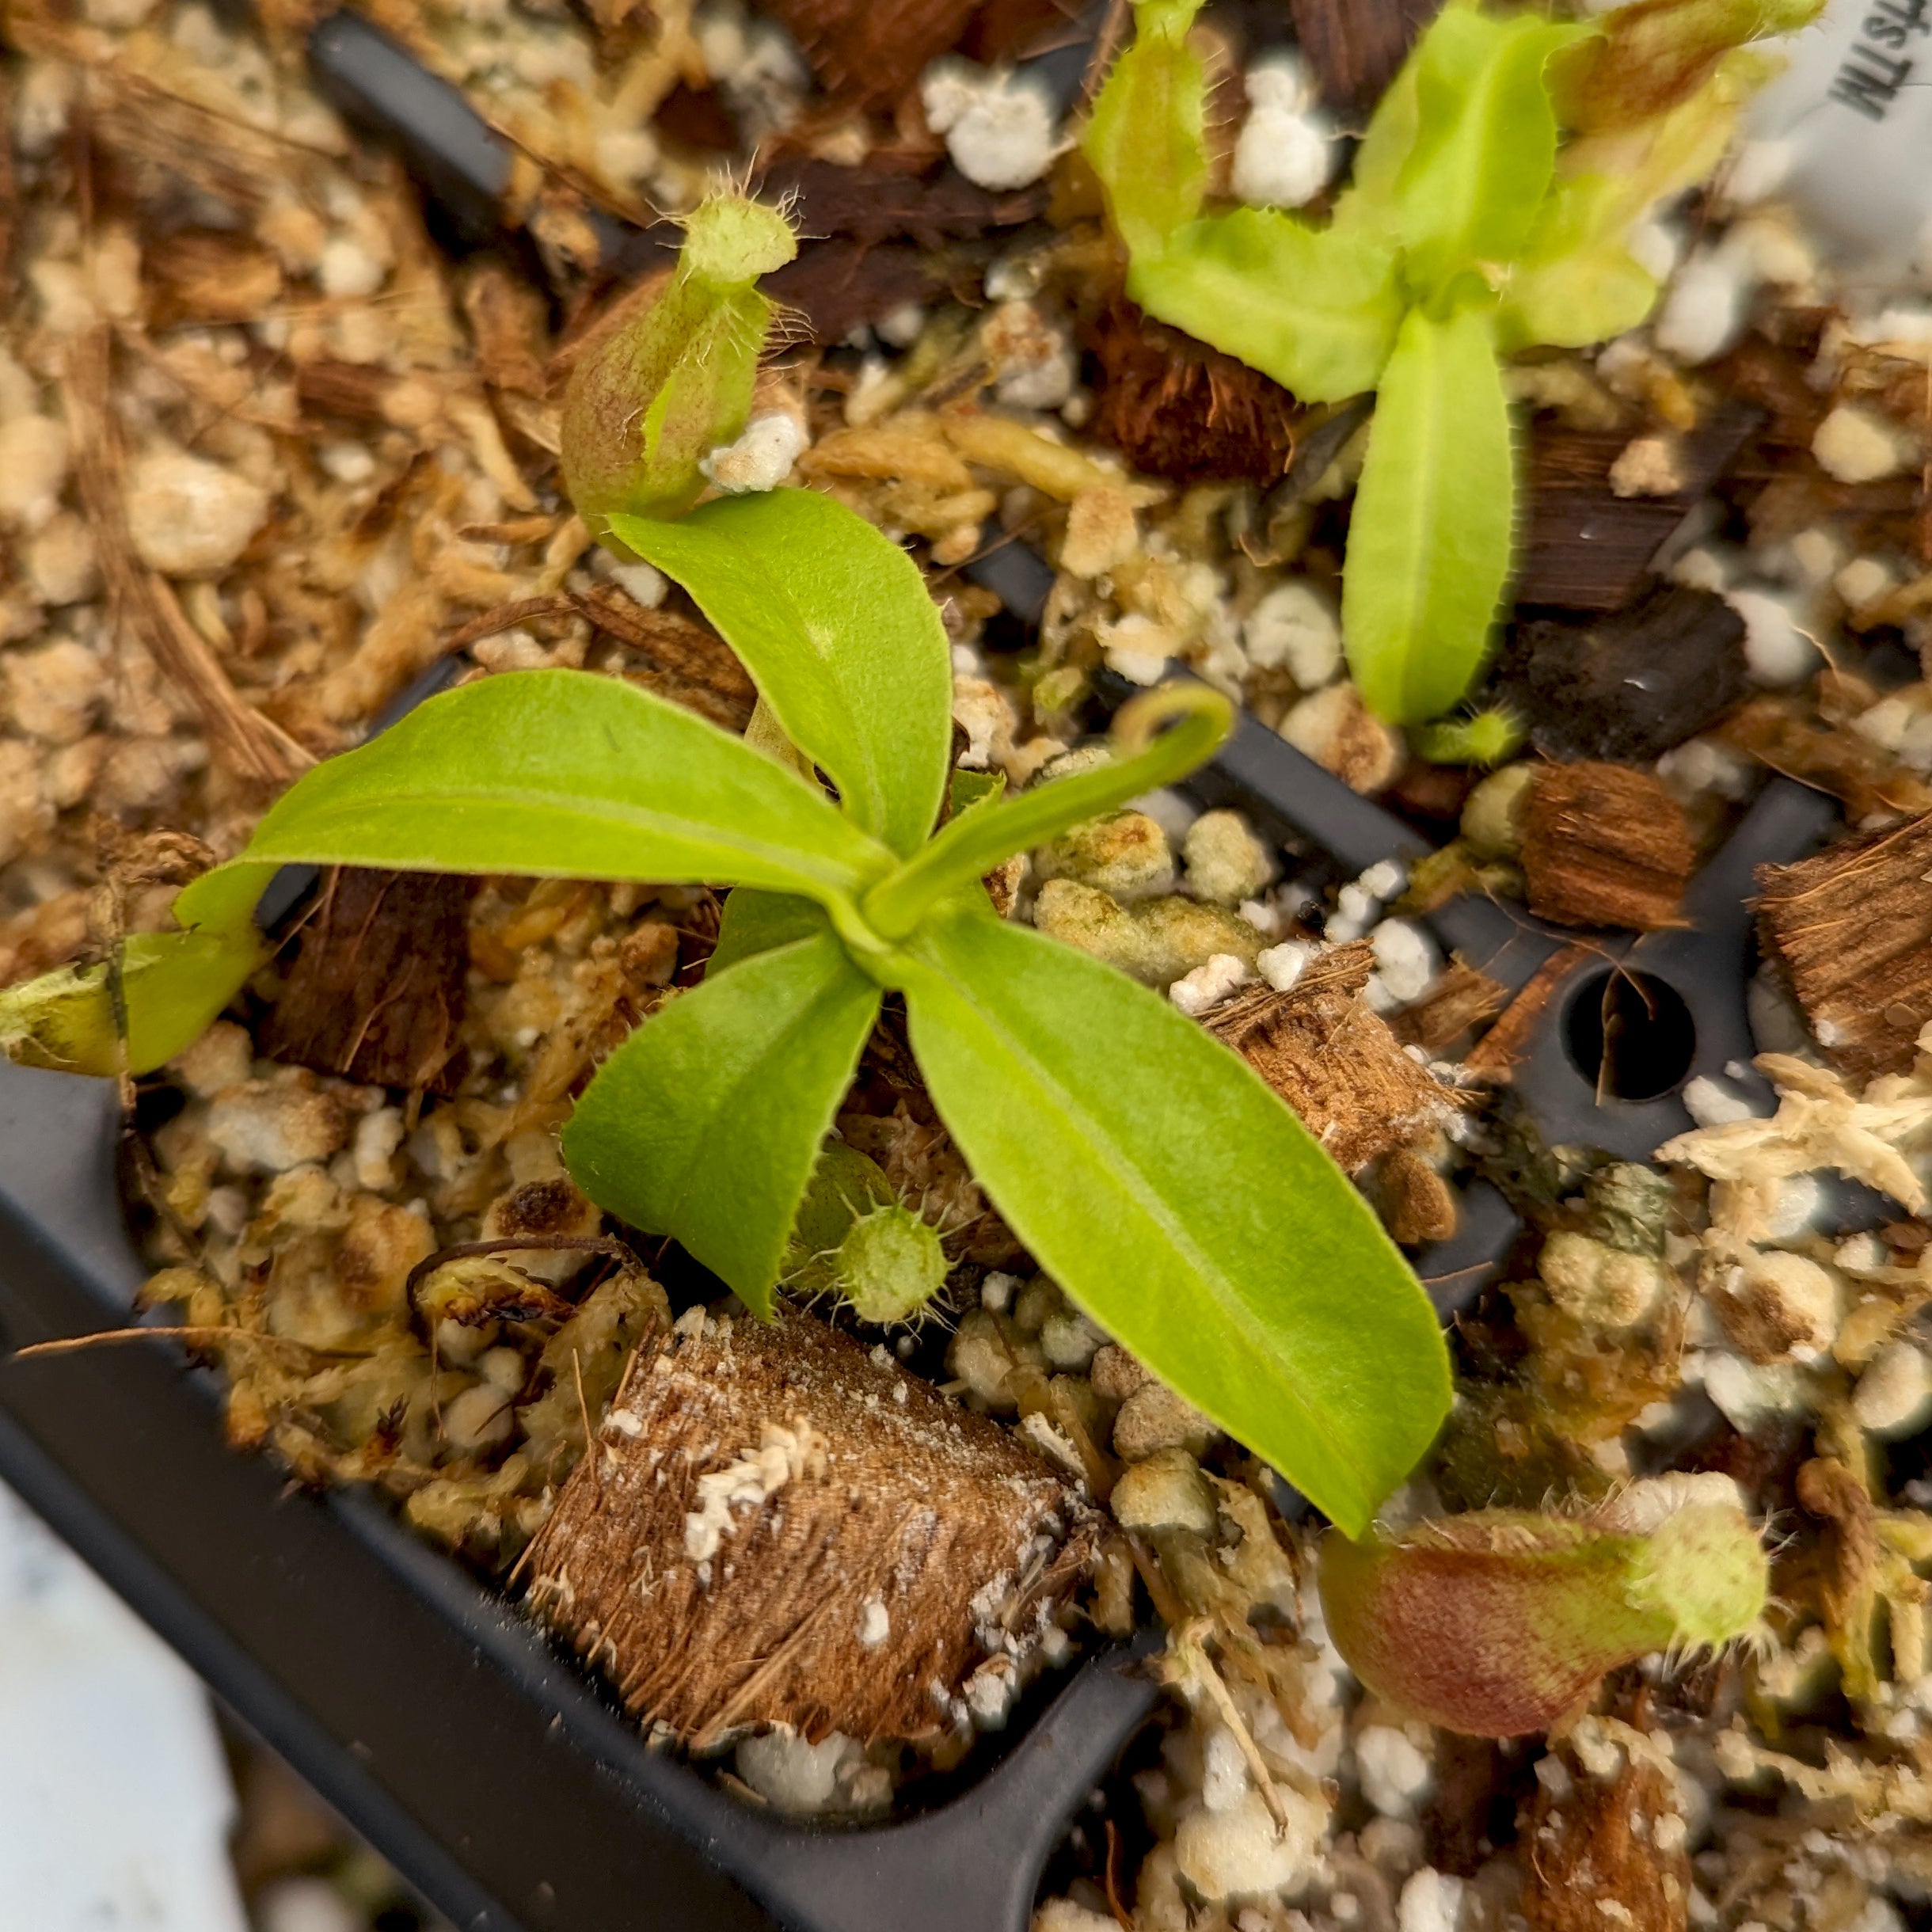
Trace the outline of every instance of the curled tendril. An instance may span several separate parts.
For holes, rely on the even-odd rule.
[[[1201,755],[1204,758],[1227,734],[1234,721],[1234,709],[1228,698],[1204,683],[1173,682],[1137,695],[1120,708],[1115,718],[1112,736],[1116,750],[1124,759],[1138,756],[1150,747],[1157,736],[1170,728],[1185,728],[1198,721],[1207,743]]]

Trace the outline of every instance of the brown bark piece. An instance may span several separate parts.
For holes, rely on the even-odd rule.
[[[984,64],[1023,59],[1066,44],[1080,31],[1078,9],[1061,0],[982,0],[959,50],[966,57]]]
[[[1435,1738],[1436,1780],[1421,1816],[1426,1860],[1438,1870],[1462,1878],[1473,1878],[1499,1846],[1511,1842],[1518,1809],[1515,1786],[1524,1782],[1521,1756],[1505,1753],[1497,1740],[1438,1730]]]
[[[1465,1076],[1507,1084],[1560,988],[1580,967],[1601,956],[1594,947],[1573,945],[1561,949],[1542,964],[1462,1062]]]
[[[796,197],[796,222],[804,240],[796,260],[767,278],[765,286],[773,297],[802,314],[814,340],[831,344],[910,302],[925,303],[957,281],[972,249],[992,231],[1022,223],[1043,211],[1047,197],[1044,184],[1002,193],[981,188],[950,168],[933,169],[930,155],[901,150],[877,150],[856,169],[812,159],[778,162],[763,176],[761,192]]]
[[[1555,1755],[1568,1776],[1557,1784],[1540,1783],[1524,1836],[1521,1909],[1531,1932],[1601,1932],[1613,1922],[1627,1932],[1683,1932],[1687,1923],[1690,1877],[1683,1823],[1668,1774],[1648,1759],[1628,1755],[1614,1778],[1601,1779],[1584,1771],[1574,1751],[1562,1748]]]
[[[1459,956],[1451,961],[1426,998],[1390,1017],[1388,1025],[1401,1045],[1418,1045],[1430,1054],[1439,1054],[1467,1032],[1501,1012],[1508,996],[1506,987],[1500,983]]]
[[[711,700],[711,714],[741,730],[756,702],[757,690],[748,673],[724,641],[707,626],[674,612],[645,607],[614,588],[594,586],[582,593],[570,593],[572,604],[599,629],[627,645],[679,684]]]
[[[1549,758],[1645,764],[1706,729],[1746,694],[1744,621],[1725,600],[1709,591],[1673,585],[1659,587],[1624,609],[1591,619],[1531,621],[1515,626],[1497,674],[1500,693],[1522,713],[1536,748]]]
[[[302,930],[299,953],[260,1036],[266,1055],[372,1085],[453,1094],[465,1069],[460,1035],[466,1006],[469,956],[467,911],[474,881],[452,876],[342,867],[327,876],[316,912]]]
[[[630,669],[624,675],[730,730],[743,732],[756,701],[756,687],[730,648],[706,626],[675,612],[645,607],[615,588],[594,585],[583,592],[562,591],[500,604],[443,635],[440,649],[447,655],[519,626],[579,617],[646,659],[646,667]]]
[[[1324,101],[1334,108],[1363,112],[1372,107],[1401,66],[1415,39],[1439,9],[1439,0],[1290,0],[1290,13],[1299,48],[1313,70]]]
[[[1692,505],[1702,498],[1729,467],[1764,414],[1748,403],[1721,405],[1678,442],[1675,465],[1683,486],[1671,496],[1619,497],[1610,485],[1610,471],[1631,439],[1627,433],[1585,432],[1540,425],[1532,432],[1530,451],[1529,527],[1515,593],[1517,603],[1595,611],[1615,611],[1637,598],[1649,584],[1651,561]]]
[[[1120,450],[1136,472],[1177,480],[1229,479],[1271,485],[1285,474],[1295,449],[1296,426],[1305,413],[1288,391],[1254,370],[1177,330],[1155,322],[1122,298],[1102,310],[1087,336],[1098,367],[1092,433]]]
[[[1816,856],[1790,865],[1760,868],[1759,924],[1765,943],[1782,968],[1828,1060],[1855,1082],[1911,1068],[1918,1034],[1932,1019],[1932,812],[1894,827],[1840,841]]]
[[[550,351],[543,301],[538,291],[497,261],[485,261],[473,272],[462,290],[462,308],[474,336],[477,369],[489,385],[542,401],[546,393],[546,367]]]
[[[1299,1116],[1343,1169],[1350,1173],[1447,1120],[1459,1103],[1406,1053],[1386,1022],[1360,997],[1373,967],[1373,952],[1366,941],[1356,941],[1321,956],[1287,992],[1261,990],[1236,997],[1205,1017],[1209,1029],[1241,1054]]]
[[[1526,801],[1521,856],[1531,910],[1540,916],[1567,926],[1652,930],[1682,923],[1681,899],[1695,863],[1693,844],[1683,812],[1652,774],[1621,766],[1585,762],[1538,767]]]
[[[788,1724],[815,1739],[835,1729],[862,1740],[928,1736],[950,1725],[963,1683],[983,1660],[974,1630],[990,1617],[1016,1630],[1072,1582],[1090,1554],[1092,1517],[1063,1475],[1007,1430],[962,1408],[823,1324],[794,1310],[773,1324],[700,1312],[682,1318],[663,1350],[635,1360],[591,1455],[576,1466],[531,1551],[531,1606],[587,1658],[603,1664],[631,1713],[704,1745],[743,1725]]]
[[[929,63],[959,43],[979,0],[772,0],[767,10],[790,31],[828,93],[850,105],[884,105],[905,92]]]
[[[386,422],[386,406],[399,380],[390,371],[372,366],[320,358],[296,365],[295,390],[297,401],[306,416],[317,412],[368,422]]]
[[[871,245],[903,240],[928,253],[942,250],[948,242],[975,241],[989,229],[1021,224],[1043,211],[1048,191],[1038,185],[1009,192],[982,188],[949,167],[935,171],[930,151],[904,148],[877,148],[856,168],[814,159],[779,160],[764,173],[759,187],[766,198],[793,197],[798,230],[807,238],[839,238]],[[780,270],[766,284],[782,291],[785,271]]]
[[[881,320],[908,303],[925,304],[948,284],[947,260],[904,242],[876,244],[836,237],[804,245],[797,260],[766,280],[766,287],[802,318],[812,340],[823,344],[837,344],[854,330]]]
[[[1446,1180],[1414,1150],[1398,1147],[1386,1156],[1379,1176],[1376,1190],[1385,1223],[1392,1238],[1406,1246],[1447,1240],[1455,1233],[1459,1219],[1455,1195]]]

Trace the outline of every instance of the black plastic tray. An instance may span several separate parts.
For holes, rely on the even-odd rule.
[[[1025,1932],[1040,1871],[1069,1819],[1150,1712],[1156,1694],[1131,1652],[1090,1659],[991,1770],[947,1805],[897,1824],[841,1831],[793,1825],[736,1800],[675,1759],[656,1754],[603,1694],[514,1611],[364,1496],[295,1492],[268,1463],[226,1449],[209,1381],[158,1343],[0,1366],[0,1475],[437,1907],[463,1928],[587,1932],[783,1926],[799,1932]],[[1743,998],[1751,956],[1747,899],[1756,864],[1801,856],[1834,822],[1831,802],[1777,779],[1693,888],[1691,930],[1608,942],[1556,995],[1517,1084],[1548,1135],[1641,1156],[1690,1120],[1675,1092],[1641,1102],[1603,1101],[1567,1043],[1569,1015],[1617,967],[1653,975],[1683,999],[1698,1033],[1690,1067],[1760,1098]],[[120,1325],[143,1271],[126,1235],[115,1178],[118,1120],[108,1086],[0,1065],[0,1347]],[[313,59],[337,99],[401,141],[417,173],[462,228],[479,240],[493,227],[504,152],[454,89],[425,74],[375,29],[344,13],[316,29]],[[1222,755],[1192,782],[1204,804],[1239,804],[1268,831],[1323,850],[1348,872],[1428,850],[1413,828],[1330,778],[1254,720],[1246,718]],[[1432,920],[1439,937],[1516,987],[1567,937],[1479,900],[1452,904]],[[1466,1196],[1462,1232],[1419,1260],[1445,1314],[1469,1299],[1516,1237],[1516,1222],[1499,1195],[1479,1187]],[[1052,576],[1040,560],[1011,550],[975,569],[1025,622]]]
[[[1024,1932],[1039,1873],[1067,1822],[1152,1708],[1154,1690],[1128,1652],[1090,1660],[996,1767],[953,1802],[899,1824],[814,1830],[755,1810],[662,1755],[519,1614],[364,1496],[295,1492],[264,1462],[225,1448],[209,1382],[157,1343],[0,1366],[0,1474],[439,1909],[466,1928],[744,1927],[777,1922],[798,1932]],[[1675,988],[1699,1029],[1691,1069],[1748,1086],[1744,997],[1751,868],[1809,850],[1834,819],[1828,800],[1774,779],[1692,890],[1693,929],[1612,944],[1556,996],[1518,1083],[1549,1135],[1641,1154],[1689,1120],[1679,1098],[1603,1102],[1565,1046],[1566,1012],[1618,960]],[[0,1344],[7,1348],[121,1324],[143,1272],[126,1233],[115,1181],[119,1118],[110,1086],[0,1064]],[[1196,788],[1295,831],[1352,869],[1426,849],[1407,826],[1345,789],[1259,724],[1247,721]],[[1515,1238],[1515,1217],[1489,1189],[1467,1197],[1462,1234],[1419,1261],[1445,1314],[1466,1303]],[[1554,937],[1487,902],[1462,902],[1436,918],[1439,936],[1519,985],[1550,953]]]
[[[733,1798],[644,1738],[533,1626],[366,1496],[296,1492],[268,1462],[225,1448],[211,1386],[161,1343],[0,1365],[0,1476],[435,1906],[464,1928],[569,1927],[571,1932],[782,1925],[805,1932],[880,1932],[915,1923],[937,1932],[1005,1932],[1025,1926],[1039,1872],[1063,1825],[1150,1709],[1155,1691],[1128,1650],[1088,1662],[995,1768],[951,1804],[897,1824],[845,1831],[793,1825]],[[120,1324],[143,1272],[124,1229],[113,1177],[119,1124],[109,1086],[0,1064],[0,1341],[7,1349]]]

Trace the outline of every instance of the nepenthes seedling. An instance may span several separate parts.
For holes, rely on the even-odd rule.
[[[1660,284],[1635,252],[1636,232],[1658,204],[1704,177],[1722,154],[1742,101],[1770,68],[1741,44],[1805,25],[1822,0],[1637,0],[1592,25],[1554,21],[1531,10],[1507,15],[1457,0],[1437,15],[1377,108],[1356,150],[1352,179],[1324,224],[1270,207],[1211,207],[1205,63],[1188,38],[1202,0],[1136,0],[1137,36],[1098,97],[1084,143],[1128,259],[1127,292],[1148,312],[1274,378],[1306,403],[1332,403],[1372,390],[1377,400],[1350,523],[1341,610],[1348,666],[1370,708],[1390,722],[1417,725],[1451,709],[1481,674],[1511,570],[1517,485],[1504,360],[1533,347],[1583,348],[1638,326],[1649,314]],[[1437,740],[1446,755],[1490,755],[1495,733]]]

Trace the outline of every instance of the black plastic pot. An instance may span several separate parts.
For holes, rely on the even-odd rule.
[[[660,1752],[529,1622],[366,1496],[295,1492],[268,1462],[226,1448],[211,1384],[159,1342],[0,1366],[0,1474],[228,1702],[443,1911],[464,1928],[586,1932],[782,1925],[801,1932],[874,1932],[915,1924],[934,1932],[1017,1932],[1026,1925],[1038,1874],[1064,1823],[1149,1710],[1155,1691],[1126,1651],[1088,1662],[995,1768],[950,1805],[869,1831],[810,1830],[753,1809]],[[0,1065],[0,1344],[8,1348],[120,1325],[143,1272],[125,1233],[114,1180],[117,1112],[108,1085]]]

